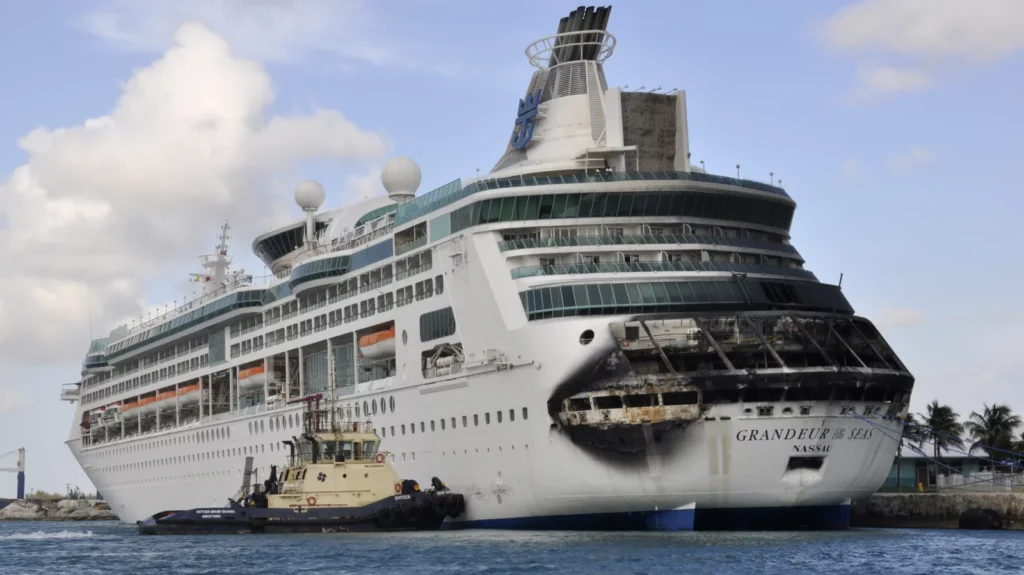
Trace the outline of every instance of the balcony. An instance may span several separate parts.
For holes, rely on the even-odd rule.
[[[562,264],[520,267],[512,270],[512,279],[519,279],[538,276],[557,275],[636,273],[667,272],[719,272],[742,273],[787,276],[816,282],[814,274],[808,270],[767,265],[724,262],[701,262],[679,261],[677,262],[634,262]]]

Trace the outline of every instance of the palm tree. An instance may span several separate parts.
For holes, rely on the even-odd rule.
[[[964,448],[964,443],[960,437],[964,432],[964,426],[958,422],[959,415],[948,405],[941,405],[936,399],[931,404],[927,405],[927,415],[919,414],[922,420],[921,424],[920,435],[923,440],[930,441],[933,445],[934,454],[935,458],[940,458],[942,450],[951,447]]]
[[[1013,446],[1014,431],[1022,422],[1021,417],[1013,413],[1011,408],[1004,404],[994,404],[990,406],[985,403],[983,413],[972,412],[969,419],[965,424],[965,428],[970,434],[973,440],[970,451],[980,447],[988,453],[989,457],[994,459],[998,457],[998,453],[992,453],[997,450],[1011,450]]]

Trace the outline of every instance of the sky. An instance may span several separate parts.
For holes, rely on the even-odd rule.
[[[523,0],[514,4],[466,0],[372,1],[282,0],[47,0],[0,4],[0,370],[0,453],[26,446],[28,488],[63,491],[66,483],[92,489],[65,445],[74,407],[58,400],[61,384],[76,381],[89,339],[189,296],[188,274],[213,247],[220,223],[229,218],[235,266],[264,273],[249,248],[254,235],[300,217],[291,193],[300,179],[315,178],[329,191],[325,208],[382,192],[378,170],[390,156],[409,156],[421,166],[424,192],[454,179],[488,171],[502,152],[532,70],[523,54],[527,44],[549,34],[577,3],[548,0]],[[1024,306],[1016,290],[1024,283],[1017,249],[1024,247],[1024,202],[1016,168],[1024,150],[1024,2],[1009,0],[694,1],[686,0],[615,1],[609,29],[619,41],[605,68],[609,83],[635,89],[687,90],[691,156],[712,172],[768,181],[774,175],[798,203],[792,241],[821,281],[839,282],[858,313],[873,320],[917,378],[911,410],[920,413],[933,398],[952,405],[962,417],[996,401],[1024,410],[1018,351],[1024,344]],[[0,497],[14,496],[15,478],[0,476]]]

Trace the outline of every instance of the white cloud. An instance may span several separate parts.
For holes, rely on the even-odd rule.
[[[912,170],[930,164],[935,160],[933,152],[927,148],[920,146],[915,146],[907,151],[892,154],[886,158],[886,165],[892,170],[899,172],[907,172]]]
[[[938,71],[952,66],[996,60],[1024,48],[1024,3],[1019,0],[862,0],[842,8],[819,26],[818,32],[824,42],[834,50],[857,58],[887,56],[899,59],[901,66],[861,64],[855,94],[876,96],[890,93],[925,89],[933,86],[932,76]]]
[[[874,64],[864,64],[859,67],[857,76],[858,86],[851,96],[851,100],[863,102],[870,101],[892,93],[924,90],[931,87],[933,82],[930,74],[920,70],[899,68]]]
[[[149,66],[134,73],[110,114],[70,127],[55,129],[37,128],[19,142],[30,158],[0,183],[0,215],[7,223],[0,233],[0,363],[37,361],[82,356],[90,311],[99,336],[123,317],[137,317],[146,307],[143,289],[172,270],[195,265],[195,254],[208,252],[221,221],[230,217],[235,237],[249,238],[278,224],[289,208],[290,191],[275,184],[275,176],[311,159],[346,159],[375,162],[387,151],[383,137],[359,128],[336,110],[319,110],[308,116],[264,118],[265,111],[274,99],[272,80],[258,63],[235,56],[223,39],[200,24],[187,24],[175,36],[175,46]]]
[[[366,174],[360,175],[351,175],[347,177],[343,202],[348,201],[357,201],[367,199],[374,196],[382,195],[386,193],[381,182],[381,174],[382,168],[378,165],[369,170]]]
[[[134,0],[98,0],[97,4],[81,16],[77,24],[80,29],[100,38],[115,47],[163,52],[172,44],[175,31],[185,21],[199,21],[227,40],[238,54],[263,61],[300,62],[312,54],[322,52],[341,59],[336,65],[343,67],[355,62],[406,67],[431,67],[418,57],[423,54],[423,46],[410,46],[406,36],[396,29],[396,16],[381,20],[375,17],[372,1],[360,0],[178,0],[171,2],[149,2]]]
[[[15,392],[0,388],[0,413],[15,411],[29,407],[31,403],[27,398]]]

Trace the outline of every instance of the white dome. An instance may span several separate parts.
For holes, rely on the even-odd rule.
[[[381,181],[390,196],[413,196],[421,181],[421,173],[417,164],[407,157],[397,157],[388,161],[382,170]]]
[[[295,190],[295,202],[304,210],[316,210],[323,204],[325,197],[325,191],[321,184],[315,181],[307,180],[299,183]]]

